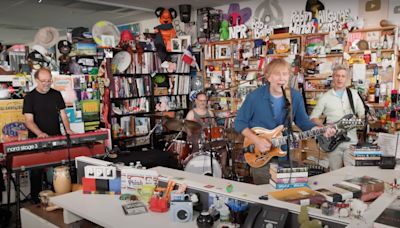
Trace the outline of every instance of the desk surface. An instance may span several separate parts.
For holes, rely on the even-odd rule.
[[[196,227],[195,222],[189,223],[173,223],[170,219],[168,213],[155,213],[151,212],[144,214],[127,216],[123,213],[121,205],[124,202],[117,199],[120,196],[83,194],[79,191],[55,197],[51,199],[55,204],[65,209],[97,224],[106,227],[126,227],[134,225],[140,227]],[[279,201],[272,198],[266,201],[257,199],[259,196],[275,190],[269,185],[255,185],[195,174],[189,173],[183,171],[160,167],[155,167],[154,170],[158,171],[162,179],[171,179],[178,183],[185,183],[191,188],[204,191],[227,195],[229,197],[251,202],[255,202],[277,207],[285,208],[294,213],[298,213],[300,209],[299,205]],[[386,181],[392,182],[394,177],[400,177],[400,171],[388,170],[383,170],[376,167],[346,167],[335,171],[310,178],[309,182],[312,189],[319,188],[337,183],[344,179],[364,175],[368,175]],[[310,209],[310,214],[314,217],[345,225],[349,224],[355,227],[372,227],[372,223],[383,209],[390,203],[395,196],[385,193],[371,204],[362,220],[344,218],[340,218],[336,215],[332,216],[328,216],[322,215],[319,209]],[[230,183],[234,185],[232,193],[226,193],[225,187]]]

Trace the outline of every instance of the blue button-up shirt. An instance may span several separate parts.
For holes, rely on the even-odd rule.
[[[262,127],[271,130],[280,125],[284,124],[285,119],[274,115],[273,108],[272,96],[269,91],[269,86],[268,84],[259,88],[254,91],[246,96],[246,98],[238,112],[237,116],[234,123],[235,129],[240,134],[245,128]],[[291,90],[292,98],[292,107],[293,119],[296,125],[303,131],[308,130],[316,126],[313,122],[311,122],[306,112],[302,96],[298,91],[292,88]],[[286,116],[287,111],[283,106],[281,114],[282,115]]]

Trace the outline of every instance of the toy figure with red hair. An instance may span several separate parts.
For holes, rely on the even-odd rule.
[[[177,17],[177,12],[172,8],[168,9],[162,8],[164,7],[160,7],[156,9],[155,13],[158,18],[159,16],[160,25],[156,26],[155,29],[156,34],[155,41],[155,45],[159,56],[162,61],[170,61],[170,57],[168,56],[167,52],[171,51],[171,39],[176,37],[176,32],[172,24],[172,20]]]

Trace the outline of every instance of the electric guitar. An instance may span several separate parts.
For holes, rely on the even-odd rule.
[[[318,146],[319,144],[320,149],[327,153],[331,152],[337,148],[342,142],[346,142],[350,141],[350,139],[347,135],[347,131],[357,127],[362,127],[364,126],[361,122],[360,124],[350,127],[341,130],[334,136],[327,138],[322,135],[317,136]],[[396,111],[400,109],[400,105],[399,103],[388,107],[386,107],[382,109],[376,110],[371,109],[371,115],[378,119],[394,110]]]
[[[244,139],[243,149],[246,162],[252,167],[257,168],[264,166],[271,158],[276,156],[281,157],[286,156],[287,152],[281,150],[281,145],[286,145],[288,136],[283,136],[284,125],[281,125],[272,130],[259,127],[255,127],[251,129],[254,133],[260,137],[264,138],[271,143],[271,150],[267,152],[262,152],[255,146],[253,141],[246,137]],[[359,125],[357,124],[363,121],[353,118],[353,114],[348,114],[340,120],[333,125],[302,132],[299,133],[290,137],[290,141],[294,142],[298,141],[319,135],[325,133],[328,128],[332,127],[338,130],[350,127],[348,126]]]

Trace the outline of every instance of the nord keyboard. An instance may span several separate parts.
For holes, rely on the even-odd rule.
[[[1,144],[0,150],[2,153],[7,154],[18,152],[41,150],[61,148],[65,148],[67,145],[67,140],[66,136],[52,136],[45,138],[38,138],[19,141],[7,142]],[[104,130],[97,131],[79,134],[74,134],[70,135],[71,142],[71,146],[75,146],[84,144],[93,143],[99,140],[106,140],[108,137],[108,131]]]

